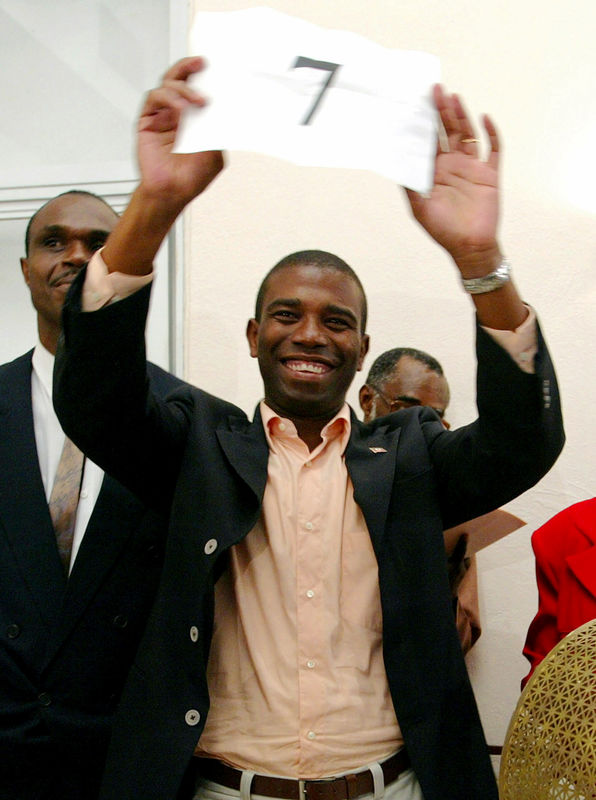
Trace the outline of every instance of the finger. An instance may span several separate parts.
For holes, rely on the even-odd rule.
[[[445,92],[443,86],[440,84],[435,84],[433,87],[433,100],[439,114],[441,114],[441,110],[446,106],[447,101]]]
[[[151,130],[161,132],[172,129],[176,127],[181,113],[190,106],[189,101],[178,92],[169,88],[161,87],[151,91],[147,96],[140,116],[138,130]]]
[[[172,109],[180,112],[186,109],[190,105],[204,105],[206,102],[204,98],[196,93],[189,95],[185,92],[181,92],[177,86],[169,86],[159,87],[148,93],[141,114],[143,116],[155,113],[161,109]]]
[[[489,155],[487,159],[487,163],[496,169],[499,161],[500,144],[497,130],[491,118],[486,113],[483,117],[483,124],[489,139],[490,147]]]
[[[190,75],[199,71],[205,67],[205,60],[200,56],[192,56],[181,59],[171,66],[166,72],[163,77],[163,83],[170,80],[180,80],[185,81]]]
[[[456,148],[462,152],[471,155],[477,155],[479,140],[477,136],[468,114],[459,96],[455,93],[452,97],[452,112],[454,120],[453,129],[453,139],[449,141],[452,149]]]
[[[162,83],[162,88],[168,89],[175,92],[190,103],[199,106],[205,105],[206,101],[203,95],[202,95],[186,83],[178,80],[167,80]]]
[[[444,129],[444,133],[448,138],[455,134],[459,134],[459,122],[455,110],[455,95],[451,95],[445,92],[442,86],[436,84],[433,90],[435,103]]]
[[[444,145],[443,150],[452,151],[456,149],[462,136],[461,125],[461,119],[462,107],[456,95],[446,93],[442,87],[437,86],[435,89],[435,103],[440,116],[443,132],[443,139]]]
[[[447,141],[449,151],[457,150],[470,155],[478,155],[478,140],[473,126],[461,100],[457,94],[447,94],[440,85],[435,85],[434,90],[435,103],[439,112]]]

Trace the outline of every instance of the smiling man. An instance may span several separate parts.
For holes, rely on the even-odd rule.
[[[285,257],[266,276],[259,291],[255,307],[255,317],[248,322],[247,333],[251,356],[258,359],[268,405],[278,414],[292,418],[295,422],[299,436],[311,449],[319,443],[321,426],[340,410],[355,372],[361,369],[368,347],[368,337],[364,332],[366,321],[366,301],[362,285],[354,272],[343,260],[332,254],[320,251],[302,251]]]
[[[37,315],[38,341],[34,349],[0,368],[0,800],[94,800],[97,796],[110,733],[111,720],[156,591],[163,557],[164,518],[146,508],[128,491],[71,448],[57,420],[51,400],[53,362],[60,333],[62,307],[71,282],[98,249],[104,245],[119,217],[103,199],[87,192],[71,191],[50,200],[33,215],[27,227],[21,268]],[[181,383],[152,364],[148,370],[155,390],[162,394]],[[65,465],[73,478],[66,492]]]
[[[142,497],[170,515],[168,549],[160,591],[119,708],[101,795],[104,800],[162,800],[185,796],[203,800],[252,796],[301,800],[381,800],[497,800],[497,788],[455,628],[445,565],[443,529],[496,507],[530,487],[550,468],[564,441],[553,369],[533,314],[519,299],[496,239],[498,139],[491,121],[484,119],[491,146],[488,162],[479,159],[473,128],[457,97],[436,88],[435,101],[450,147],[436,159],[436,186],[428,199],[410,193],[412,211],[431,236],[451,254],[478,314],[478,421],[457,431],[448,431],[431,409],[415,408],[363,425],[345,403],[345,395],[368,350],[365,295],[356,274],[339,257],[318,250],[295,253],[279,262],[263,281],[247,331],[250,355],[259,359],[265,394],[251,422],[238,407],[188,386],[162,401],[147,388],[143,331],[152,261],[165,234],[183,208],[213,181],[224,164],[220,152],[173,154],[171,150],[182,109],[205,102],[186,85],[186,77],[201,68],[201,59],[184,59],[168,72],[162,85],[147,96],[139,124],[140,185],[106,245],[72,287],[64,312],[64,344],[55,369],[55,404],[63,424],[79,445]]]
[[[103,199],[90,193],[79,191],[69,191],[50,200],[35,213],[28,223],[25,236],[26,256],[21,259],[21,268],[30,292],[33,305],[37,312],[38,331],[41,343],[50,353],[55,354],[56,345],[61,328],[61,312],[68,288],[79,271],[88,261],[92,254],[103,246],[119,217]]]

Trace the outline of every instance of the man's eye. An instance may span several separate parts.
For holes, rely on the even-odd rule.
[[[296,317],[295,313],[288,310],[279,310],[274,313],[274,318],[284,322],[293,321]]]
[[[52,249],[59,249],[62,245],[62,241],[57,237],[52,236],[47,238],[43,240],[43,246]]]
[[[340,318],[327,318],[327,325],[335,329],[344,329],[350,327],[348,322],[344,319]]]
[[[94,240],[89,243],[89,247],[91,251],[95,252],[100,249],[105,245],[106,241],[107,240],[103,238],[101,239]]]

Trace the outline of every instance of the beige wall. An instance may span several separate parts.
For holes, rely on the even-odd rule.
[[[277,0],[265,4],[327,26],[354,30],[386,46],[431,51],[441,58],[444,84],[461,92],[474,116],[488,110],[496,121],[504,141],[502,243],[513,264],[516,280],[525,298],[537,308],[556,362],[564,401],[568,442],[559,462],[540,485],[510,505],[510,510],[527,520],[528,525],[480,555],[483,637],[469,657],[469,666],[490,744],[502,743],[527,664],[520,654],[528,624],[537,609],[530,532],[561,508],[592,495],[596,428],[590,424],[596,402],[593,352],[596,323],[591,303],[596,299],[595,168],[596,109],[591,90],[596,63],[593,41],[593,5],[587,0],[552,3],[524,0],[488,4],[470,0],[342,0]],[[194,206],[189,217],[186,334],[187,377],[207,390],[231,399],[251,413],[262,391],[256,363],[249,358],[243,333],[260,277],[279,258],[292,251],[311,247],[334,251],[351,263],[363,279],[370,303],[371,360],[383,350],[396,345],[418,346],[431,352],[443,363],[453,391],[449,419],[458,426],[474,418],[473,314],[447,256],[412,222],[401,190],[379,176],[355,171],[300,168],[257,155],[232,153],[227,171]],[[194,0],[199,10],[233,10],[252,5],[240,0]],[[362,375],[358,377],[349,399],[355,405]]]

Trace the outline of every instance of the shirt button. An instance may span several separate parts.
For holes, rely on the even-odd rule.
[[[190,638],[192,642],[197,642],[198,640],[199,634],[198,629],[196,626],[192,626],[189,632]]]
[[[209,555],[211,554],[217,549],[218,543],[216,539],[211,539],[206,542],[204,549],[205,554]]]
[[[305,526],[306,530],[311,531],[313,530],[314,526],[312,522],[309,521],[305,523]]]
[[[283,432],[284,431],[286,430],[286,425],[284,422],[280,422],[278,428],[279,426],[279,430]]]
[[[316,733],[313,731],[309,731],[307,734],[307,738],[310,740],[314,740],[316,737]]]
[[[185,717],[185,722],[190,726],[195,726],[199,723],[200,719],[200,713],[195,709],[191,709],[186,712]]]
[[[314,597],[315,592],[312,590],[307,590],[306,592],[306,596],[310,599]]]
[[[307,662],[307,666],[309,669],[313,669],[315,666],[316,662],[313,660],[308,660]]]
[[[311,462],[310,460],[305,462],[304,466],[308,468],[312,467],[312,460]]]
[[[19,625],[15,623],[7,625],[7,637],[10,639],[16,639],[20,635],[21,629]]]

